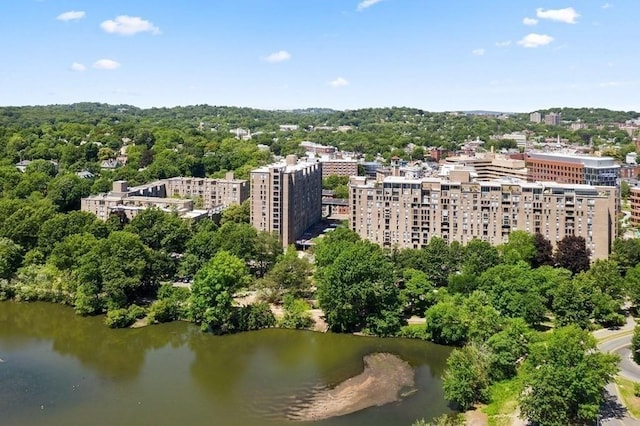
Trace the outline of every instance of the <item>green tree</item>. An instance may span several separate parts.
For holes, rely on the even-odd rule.
[[[261,288],[268,300],[273,302],[280,301],[286,294],[290,294],[295,298],[299,298],[304,296],[309,292],[311,283],[310,282],[311,266],[309,262],[306,258],[300,258],[294,247],[290,246],[284,254],[267,274],[261,282]]]
[[[144,210],[133,218],[125,230],[137,234],[145,245],[155,250],[162,250],[168,253],[183,253],[187,242],[191,236],[191,232],[187,223],[176,215],[168,213],[156,208]]]
[[[314,321],[309,311],[310,307],[308,303],[302,299],[295,299],[291,294],[285,296],[284,301],[284,315],[279,324],[280,327],[298,329],[308,329],[313,327]]]
[[[315,264],[320,269],[334,262],[342,252],[352,247],[352,245],[361,240],[358,234],[345,227],[339,227],[334,231],[329,233],[319,240],[314,248]]]
[[[250,279],[244,262],[239,258],[225,251],[220,251],[206,264],[196,274],[192,287],[192,294],[190,302],[190,314],[193,321],[202,326],[203,330],[208,330],[218,334],[227,333],[231,328],[232,308],[233,296],[238,289],[246,285]]]
[[[490,379],[488,374],[489,370],[489,357],[486,348],[475,344],[467,345],[460,349],[455,349],[450,355],[447,360],[447,368],[445,372],[443,385],[445,398],[450,401],[454,402],[462,411],[466,411],[474,404],[478,402],[486,402],[489,397],[489,389]]]
[[[512,378],[516,375],[518,363],[523,360],[527,353],[528,345],[530,341],[531,331],[524,320],[520,318],[515,318],[509,320],[503,330],[491,336],[487,341],[487,345],[490,350],[489,362],[490,366],[490,375],[492,380],[499,381]]]
[[[250,200],[248,199],[240,204],[232,205],[228,207],[222,212],[221,217],[220,223],[223,224],[227,222],[242,223],[250,223]]]
[[[81,197],[87,197],[90,193],[90,181],[81,178],[74,174],[68,173],[53,178],[49,183],[47,189],[47,196],[60,211],[65,212],[73,210],[80,210]]]
[[[333,263],[325,267],[318,283],[318,298],[320,306],[324,311],[330,328],[338,332],[351,332],[363,329],[368,329],[375,334],[393,334],[400,329],[400,303],[398,290],[394,282],[391,264],[379,246],[369,242],[357,242],[339,254]]]
[[[13,242],[11,239],[1,237],[0,240],[0,278],[5,279],[11,279],[22,263],[22,256],[21,247]]]
[[[636,363],[640,364],[640,326],[636,326],[633,335],[631,345],[633,359]]]
[[[629,269],[634,267],[640,263],[640,238],[634,238],[626,239],[620,238],[616,238],[613,243],[612,253],[610,257],[611,260],[615,260],[618,264],[622,275],[624,276]]]
[[[604,389],[617,371],[617,363],[619,359],[617,355],[600,353],[597,349],[595,338],[588,332],[572,326],[554,330],[546,341],[532,346],[525,365],[524,386],[525,391],[521,394],[520,403],[522,414],[535,424],[554,425],[581,424],[595,421],[600,411],[600,407],[604,399]]]
[[[428,307],[435,303],[434,287],[429,281],[425,273],[414,269],[407,269],[403,271],[403,286],[400,291],[400,297],[405,310],[406,314],[410,316],[412,315],[423,316]]]
[[[529,233],[524,231],[516,230],[510,233],[508,242],[502,245],[501,249],[504,261],[507,263],[514,264],[521,261],[529,263],[535,257],[536,253],[535,237]]]

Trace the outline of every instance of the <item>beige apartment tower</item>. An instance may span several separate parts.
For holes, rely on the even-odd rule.
[[[566,185],[551,183],[531,183],[512,180],[499,180],[483,182],[472,182],[469,178],[469,172],[453,171],[448,180],[431,178],[409,179],[402,177],[387,177],[380,181],[373,182],[361,177],[352,177],[350,183],[350,227],[362,237],[385,247],[419,248],[427,244],[432,237],[440,237],[449,242],[457,241],[464,244],[475,238],[497,245],[507,242],[511,230],[521,230],[531,233],[540,233],[554,245],[567,235],[583,236],[594,260],[607,258],[616,233],[617,199],[617,187],[598,187],[586,185]]]
[[[285,247],[299,239],[308,228],[320,221],[322,209],[322,168],[321,163],[298,162],[296,155],[286,156],[286,161],[262,167],[251,171],[251,208],[250,212],[252,225],[260,231],[273,232],[277,233]]]

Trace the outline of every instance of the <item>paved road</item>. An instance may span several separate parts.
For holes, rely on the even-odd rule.
[[[621,359],[619,366],[620,370],[619,375],[634,381],[640,381],[640,367],[631,358],[631,352],[630,348],[635,322],[630,316],[625,326],[615,330],[607,329],[594,332],[595,337],[600,341],[598,348],[603,352],[617,353]],[[616,387],[614,383],[609,383],[606,388],[606,397],[601,412],[602,418],[600,424],[610,426],[625,425],[632,426],[636,425],[640,426],[640,421],[631,417],[622,403]]]

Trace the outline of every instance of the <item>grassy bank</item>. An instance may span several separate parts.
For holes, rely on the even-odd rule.
[[[517,398],[522,388],[522,381],[518,376],[512,379],[496,383],[490,386],[491,402],[481,410],[488,415],[490,426],[497,426],[510,425],[512,421],[513,415],[517,409],[518,405]]]
[[[628,411],[632,416],[636,418],[640,418],[640,398],[635,396],[634,391],[634,384],[636,383],[620,376],[617,376],[615,380],[620,394],[624,404]]]

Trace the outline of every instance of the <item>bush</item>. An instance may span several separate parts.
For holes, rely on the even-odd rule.
[[[176,301],[169,299],[161,299],[153,302],[150,307],[148,316],[151,323],[161,323],[174,321],[179,319],[180,315],[180,309],[178,304]]]
[[[127,309],[115,309],[107,312],[105,320],[105,324],[111,328],[124,328],[130,326],[135,320],[132,321],[128,314]]]
[[[307,302],[301,299],[296,299],[290,295],[286,295],[284,302],[284,307],[285,311],[284,316],[279,323],[279,326],[284,328],[303,329],[307,329],[312,328],[315,322],[308,311],[310,308]]]
[[[633,388],[634,396],[636,397],[640,397],[640,383],[634,383],[634,390]]]
[[[145,309],[135,304],[126,309],[114,309],[108,311],[105,320],[105,324],[111,328],[123,328],[131,326],[138,319],[143,318],[146,314]]]
[[[636,326],[634,330],[633,336],[632,339],[632,348],[631,346],[633,359],[635,362],[640,364],[640,326]]]
[[[244,307],[233,308],[231,322],[234,331],[246,331],[272,327],[276,325],[276,320],[268,304],[264,303],[258,303]]]
[[[399,337],[417,339],[425,340],[429,340],[429,335],[424,324],[411,324],[409,325],[403,326],[398,334]]]

